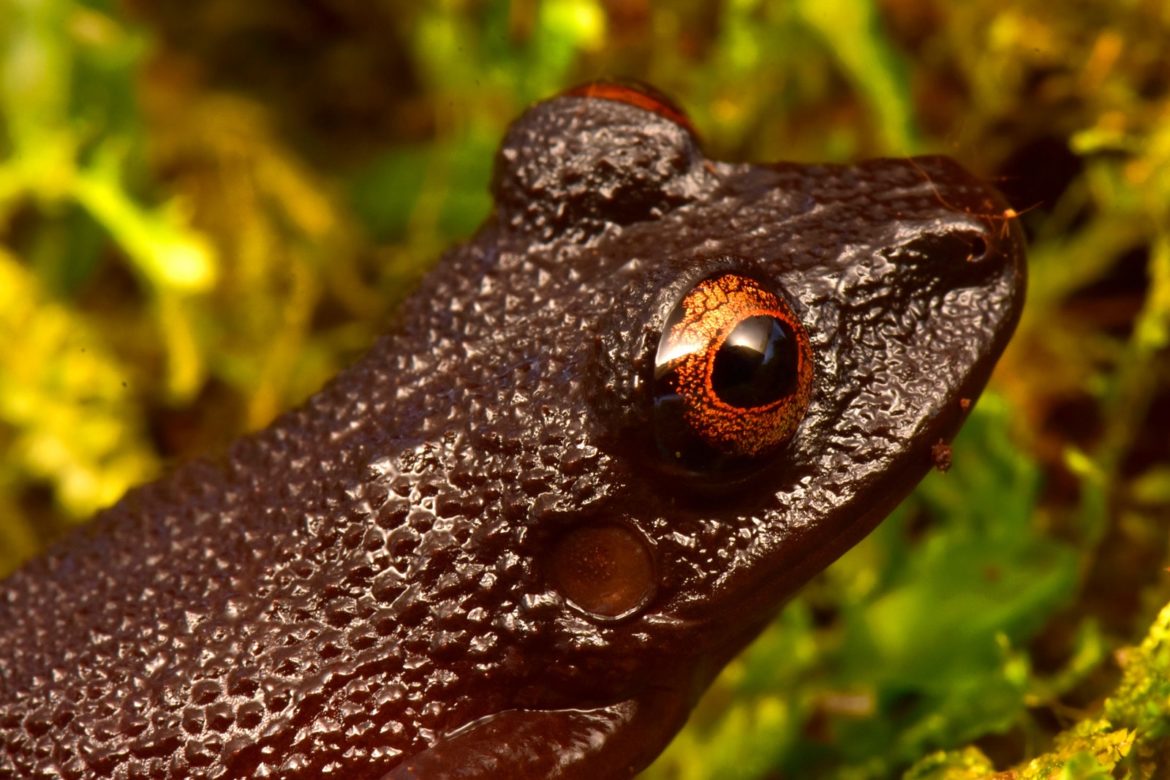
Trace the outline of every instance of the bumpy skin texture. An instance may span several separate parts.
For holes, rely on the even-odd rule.
[[[649,762],[683,722],[691,704],[723,663],[755,635],[793,591],[873,527],[931,467],[931,446],[952,437],[1014,327],[1024,291],[1021,240],[995,193],[946,159],[879,160],[850,167],[728,164],[707,160],[686,129],[644,109],[609,100],[564,96],[536,106],[512,125],[497,157],[494,214],[472,241],[449,252],[403,308],[399,327],[301,408],[234,446],[220,462],[195,462],[127,496],[86,529],[0,585],[0,777],[488,777],[626,777]],[[810,335],[816,370],[809,412],[791,442],[746,477],[681,476],[663,471],[651,436],[649,381],[660,331],[673,305],[695,282],[721,269],[745,273],[785,295]],[[615,522],[637,532],[651,548],[657,587],[646,605],[622,620],[595,619],[565,601],[548,573],[550,547],[570,528]]]

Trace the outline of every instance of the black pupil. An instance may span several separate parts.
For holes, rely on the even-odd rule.
[[[713,390],[723,402],[738,408],[750,408],[764,405],[783,398],[795,390],[797,382],[797,344],[791,327],[773,316],[755,316],[742,320],[726,338],[715,356],[712,378]]]

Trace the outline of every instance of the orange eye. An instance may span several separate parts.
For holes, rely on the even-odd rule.
[[[632,85],[620,83],[599,81],[587,83],[571,88],[563,93],[564,95],[608,100],[623,103],[653,112],[683,127],[693,136],[697,135],[686,114],[667,97],[645,85]]]
[[[703,280],[686,294],[669,317],[656,354],[654,380],[654,424],[658,447],[669,461],[688,470],[710,472],[742,465],[780,446],[792,437],[808,406],[812,383],[811,347],[806,332],[786,302],[750,278],[730,273]]]

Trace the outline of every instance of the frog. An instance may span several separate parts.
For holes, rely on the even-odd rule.
[[[1024,242],[1010,207],[994,189],[946,157],[885,158],[849,164],[749,163],[709,159],[687,114],[650,88],[595,81],[533,105],[509,126],[494,159],[492,212],[471,239],[447,252],[405,300],[385,337],[308,401],[218,454],[191,461],[125,497],[0,584],[0,778],[626,778],[646,767],[669,742],[718,671],[768,625],[795,591],[875,527],[934,465],[977,400],[1020,315],[1025,288]]]

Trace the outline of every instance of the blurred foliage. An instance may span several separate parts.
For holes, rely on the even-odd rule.
[[[1091,3],[871,0],[734,0],[653,5],[645,0],[457,0],[425,5],[396,0],[206,1],[0,0],[0,574],[165,465],[218,447],[303,399],[371,342],[428,263],[488,214],[492,153],[506,123],[532,101],[589,78],[623,76],[651,82],[686,106],[713,156],[732,159],[846,160],[882,154],[945,152],[1001,184],[1031,240],[1029,301],[1017,336],[954,450],[954,469],[931,477],[879,530],[803,591],[763,636],[715,682],[686,729],[645,776],[652,778],[977,778],[1014,766],[1012,777],[1147,777],[1168,753],[1170,592],[1170,267],[1170,6],[1154,0]]]

